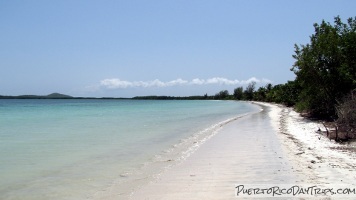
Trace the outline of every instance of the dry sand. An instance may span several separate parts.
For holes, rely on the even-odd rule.
[[[316,131],[322,125],[302,118],[290,108],[277,105],[262,103],[257,103],[263,108],[261,112],[249,115],[224,125],[216,135],[205,142],[190,156],[167,169],[150,182],[144,185],[131,194],[130,199],[233,199],[242,199],[235,196],[235,186],[240,184],[248,186],[271,186],[302,185],[312,184],[320,186],[356,188],[356,164],[355,153],[346,150],[347,146],[338,144],[320,136]],[[342,197],[356,198],[356,194]]]
[[[317,130],[325,130],[321,122],[319,123],[308,120],[302,117],[296,112],[293,109],[278,105],[259,103],[262,105],[266,105],[272,108],[272,112],[269,113],[278,129],[278,136],[282,145],[287,153],[290,161],[295,168],[294,173],[303,178],[302,181],[305,183],[310,183],[335,188],[341,188],[345,187],[352,188],[356,188],[356,143],[340,144],[330,140]],[[356,193],[352,196],[342,196],[345,197],[356,199]]]

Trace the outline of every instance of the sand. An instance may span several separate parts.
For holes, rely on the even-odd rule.
[[[279,130],[277,133],[283,147],[288,154],[288,157],[298,171],[293,171],[304,177],[303,182],[330,185],[343,185],[356,186],[356,160],[355,143],[347,144],[341,144],[327,138],[317,130],[326,130],[320,121],[320,123],[308,120],[302,117],[291,108],[289,108],[280,105],[262,104],[273,108],[269,115],[272,116],[273,122]]]
[[[258,103],[264,111],[235,120],[221,127],[218,133],[200,145],[197,150],[184,160],[175,163],[151,180],[134,191],[127,199],[237,199],[241,199],[241,196],[237,197],[235,187],[239,185],[258,188],[272,186],[288,187],[293,185],[304,186],[314,185],[329,188],[333,187],[350,188],[356,188],[356,164],[355,153],[345,150],[348,146],[338,144],[323,137],[317,132],[318,128],[322,128],[322,124],[309,121],[302,118],[290,108],[278,105],[263,103]],[[349,198],[355,198],[356,194],[344,196],[340,199]],[[296,197],[302,198],[310,196],[297,195]],[[267,195],[259,198],[271,197]],[[321,195],[319,199],[325,199]],[[336,197],[329,195],[332,199]],[[247,198],[252,196],[243,196]]]

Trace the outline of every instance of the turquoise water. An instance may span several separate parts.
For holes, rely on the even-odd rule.
[[[177,145],[197,134],[210,134],[208,129],[221,122],[248,113],[257,111],[258,107],[247,103],[231,101],[171,101],[137,100],[0,100],[0,199],[85,199],[94,197],[98,191],[102,191],[123,179],[127,179],[128,174],[132,175],[130,180],[134,180],[133,172],[138,171],[145,165],[154,163]],[[168,156],[182,156],[178,152]],[[186,146],[178,151],[185,151],[190,146]]]

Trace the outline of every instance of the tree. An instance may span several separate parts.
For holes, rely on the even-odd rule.
[[[278,102],[283,104],[287,106],[292,106],[296,104],[298,102],[299,98],[300,89],[298,83],[295,81],[288,81],[288,82],[279,86],[276,93],[277,93],[278,98]]]
[[[273,88],[272,84],[270,83],[269,83],[265,86],[266,90],[266,96],[265,101],[270,102],[274,101],[272,100],[274,99],[272,99],[270,94]]]
[[[315,32],[310,38],[310,44],[304,45],[295,45],[295,55],[292,56],[296,60],[291,70],[296,74],[296,80],[301,88],[299,99],[297,106],[298,110],[307,110],[313,115],[319,117],[336,117],[335,106],[338,100],[355,88],[356,84],[356,19],[349,18],[347,24],[342,23],[340,17],[335,17],[334,26],[328,23],[323,20],[321,24],[314,24]]]
[[[216,94],[215,95],[214,99],[227,99],[229,97],[229,93],[228,90],[223,90],[218,93]]]
[[[239,100],[243,99],[243,87],[239,87],[234,89],[234,94],[233,95],[235,99]]]
[[[256,82],[252,81],[254,82],[249,83],[245,91],[244,90],[244,95],[247,101],[248,100],[253,100],[253,94],[255,90],[255,88]]]
[[[266,88],[267,92],[271,91],[273,86],[271,85],[273,84],[269,83],[264,87]]]
[[[254,93],[253,98],[253,100],[260,101],[265,101],[266,99],[267,89],[265,87],[261,87]]]

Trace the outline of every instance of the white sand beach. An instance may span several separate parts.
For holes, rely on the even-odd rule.
[[[288,108],[280,105],[265,104],[259,103],[268,106],[272,108],[270,115],[274,121],[274,123],[279,130],[277,134],[295,169],[294,173],[298,173],[300,177],[303,177],[303,182],[328,185],[334,186],[343,185],[356,186],[356,156],[355,151],[356,143],[343,144],[337,143],[333,140],[330,140],[319,132],[318,129],[326,131],[322,123],[314,122],[301,117],[299,113],[295,112],[292,108]]]
[[[335,143],[317,133],[318,128],[322,128],[322,124],[305,120],[290,108],[278,105],[263,103],[256,103],[262,107],[263,111],[233,121],[221,127],[218,133],[204,143],[190,156],[184,160],[177,162],[128,196],[121,198],[136,199],[236,199],[235,185],[242,185],[259,187],[266,186],[312,185],[330,188],[346,187],[351,188],[356,188],[356,165],[355,152],[347,151],[348,146]],[[117,199],[115,191],[111,191],[111,195],[103,195],[101,199]],[[355,198],[356,194],[344,196],[340,199],[349,198]],[[326,197],[318,197],[322,200]]]
[[[288,155],[288,157],[295,169],[293,172],[302,178],[302,182],[320,185],[331,188],[340,188],[345,187],[352,188],[356,188],[356,142],[343,144],[337,143],[333,140],[330,140],[318,131],[319,129],[325,132],[325,128],[322,123],[314,122],[301,117],[299,113],[295,112],[292,108],[287,108],[279,105],[263,104],[272,107],[272,112],[270,112],[275,125],[279,130],[277,133],[281,143]],[[343,196],[343,198],[356,198],[356,193],[351,196]]]

